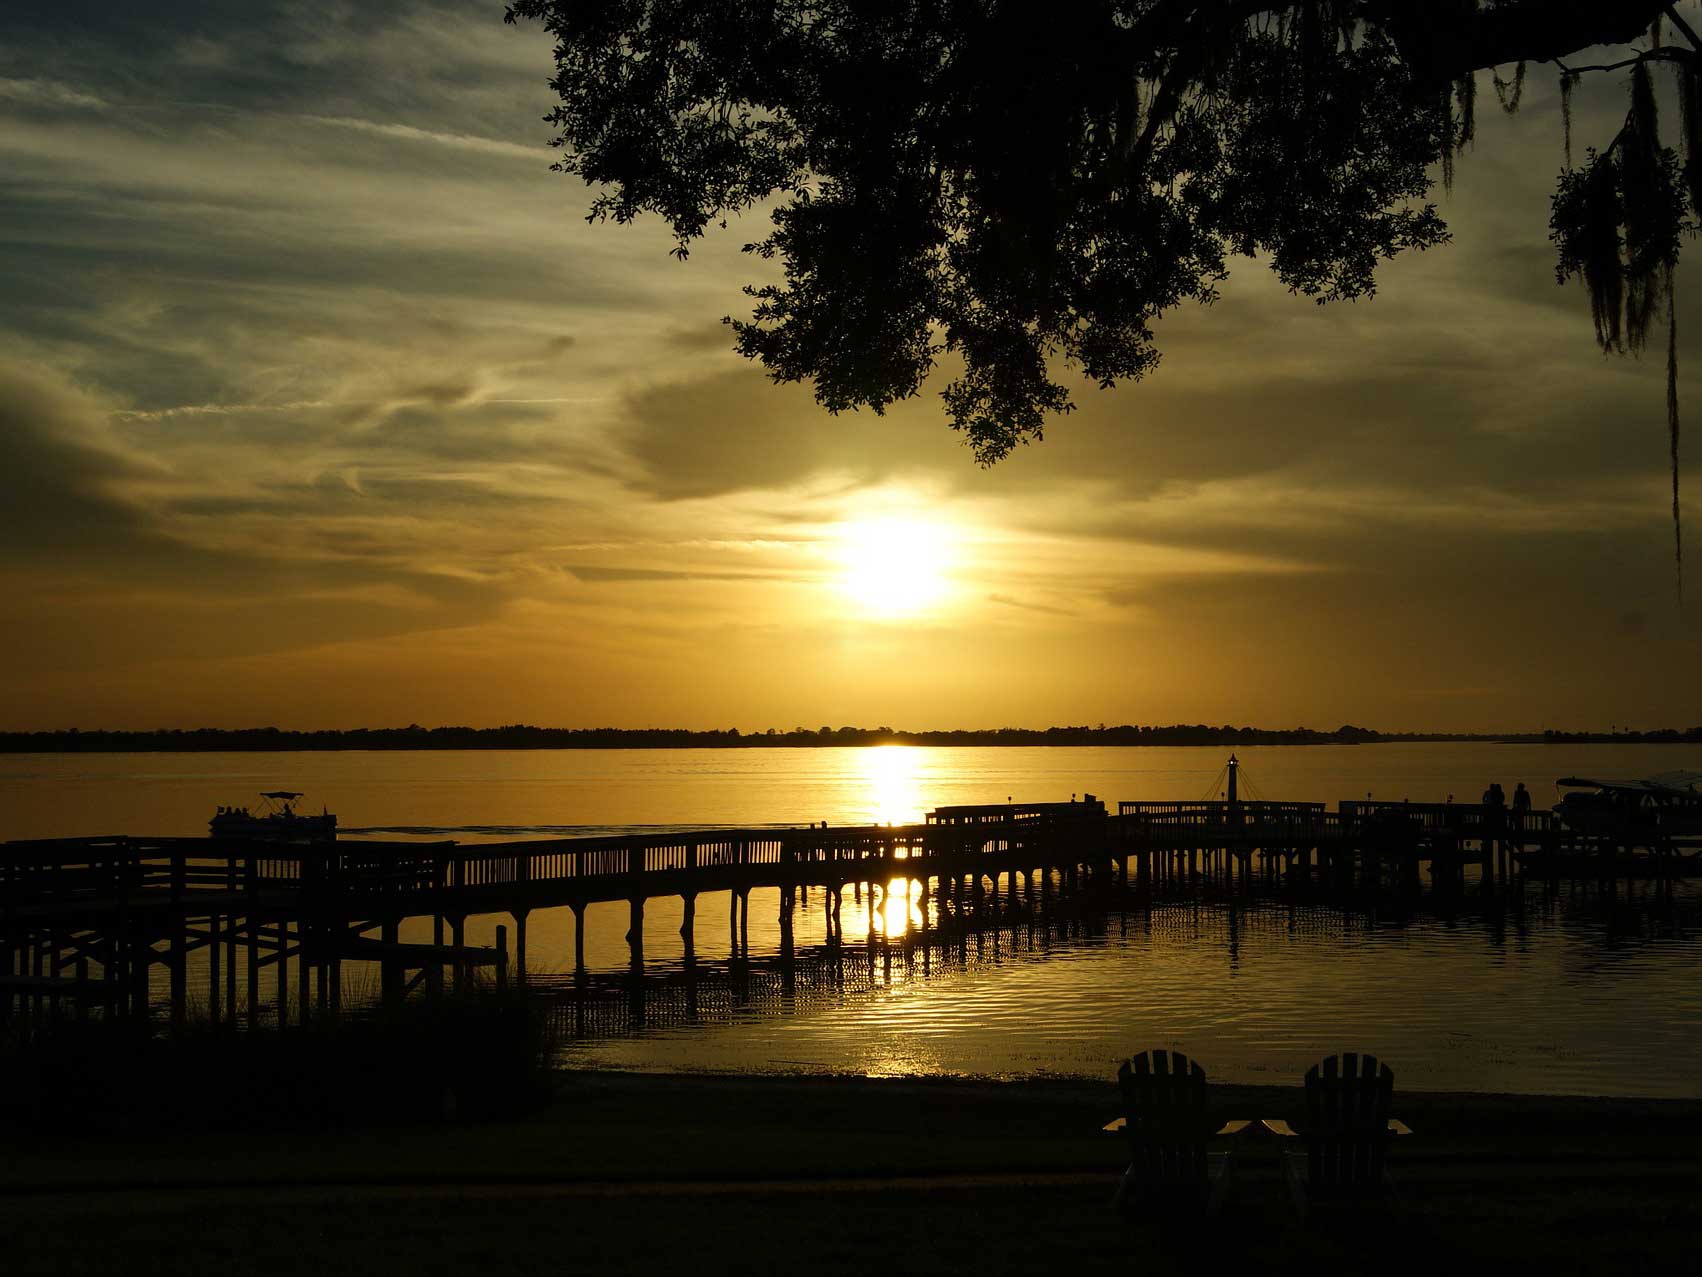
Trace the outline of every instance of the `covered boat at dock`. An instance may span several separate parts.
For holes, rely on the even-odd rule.
[[[1593,875],[1607,870],[1619,876],[1702,877],[1702,771],[1671,771],[1640,779],[1560,778],[1555,784],[1566,792],[1553,809],[1566,834],[1561,847],[1516,854],[1522,869],[1543,876]]]

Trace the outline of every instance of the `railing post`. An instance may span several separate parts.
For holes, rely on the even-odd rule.
[[[247,944],[247,1022],[251,1030],[257,1026],[260,970],[259,949],[258,875],[255,858],[251,854],[244,865],[246,895],[245,916]]]
[[[180,852],[173,852],[170,858],[170,889],[171,907],[168,924],[171,929],[169,944],[170,950],[170,978],[171,1018],[174,1026],[181,1026],[186,1016],[187,990],[187,949],[184,931],[186,923],[183,897],[185,888],[186,870],[185,856]]]

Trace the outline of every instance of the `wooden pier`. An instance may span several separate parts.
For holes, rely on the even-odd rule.
[[[64,1011],[108,1017],[150,1015],[158,1001],[174,1022],[187,1017],[193,1000],[211,1020],[256,1024],[266,1007],[278,1025],[339,1012],[345,963],[375,963],[385,1004],[477,978],[526,980],[528,916],[536,910],[567,907],[575,917],[574,981],[584,987],[586,910],[594,902],[627,901],[629,970],[636,986],[645,971],[645,902],[677,895],[686,970],[693,968],[698,896],[726,891],[729,953],[748,961],[750,894],[759,887],[779,889],[779,971],[794,970],[794,909],[801,893],[819,891],[828,945],[844,945],[843,893],[870,894],[872,945],[875,905],[899,884],[918,909],[921,945],[973,910],[987,890],[1045,907],[1048,891],[1101,886],[1134,892],[1181,882],[1302,881],[1343,889],[1412,889],[1426,869],[1438,890],[1452,889],[1472,865],[1489,881],[1510,877],[1516,848],[1564,850],[1564,835],[1548,812],[1532,813],[1515,829],[1504,814],[1472,804],[1338,803],[1240,802],[1123,802],[1114,814],[1090,796],[1083,802],[942,807],[920,825],[736,829],[485,844],[342,842],[296,845],[227,839],[110,837],[0,843],[0,1020]],[[468,917],[508,916],[492,948],[464,942]],[[430,919],[431,942],[403,943],[401,925],[409,919]]]

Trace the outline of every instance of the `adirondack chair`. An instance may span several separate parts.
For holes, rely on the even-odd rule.
[[[1266,1123],[1281,1134],[1296,1135],[1301,1147],[1281,1149],[1281,1168],[1298,1213],[1305,1218],[1312,1203],[1323,1201],[1362,1201],[1391,1191],[1385,1164],[1390,1135],[1407,1129],[1389,1119],[1394,1073],[1372,1056],[1350,1052],[1328,1057],[1308,1070],[1305,1079],[1306,1120],[1298,1134],[1280,1123]]]
[[[1226,1196],[1234,1174],[1235,1150],[1209,1151],[1206,1143],[1215,1130],[1206,1103],[1206,1075],[1202,1067],[1182,1054],[1155,1050],[1135,1056],[1120,1066],[1118,1078],[1124,1106],[1124,1130],[1131,1157],[1112,1204],[1120,1208],[1133,1199],[1161,1197],[1204,1207],[1208,1215],[1215,1213]],[[1247,1122],[1229,1124],[1239,1129],[1248,1126]]]

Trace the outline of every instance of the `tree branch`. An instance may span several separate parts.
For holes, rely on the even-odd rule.
[[[1694,61],[1694,57],[1688,50],[1663,48],[1647,51],[1613,63],[1573,66],[1558,58],[1552,60],[1561,71],[1567,74],[1577,76],[1589,73],[1610,72],[1648,61],[1668,61],[1687,63]]]
[[[1474,0],[1367,0],[1366,13],[1384,21],[1417,77],[1444,84],[1477,70],[1520,61],[1550,62],[1593,46],[1630,44],[1646,33],[1656,17],[1668,12],[1671,0],[1522,0],[1480,9]]]
[[[1665,10],[1665,16],[1690,42],[1694,50],[1702,51],[1702,42],[1692,27],[1677,13],[1675,5],[1669,4]]]

